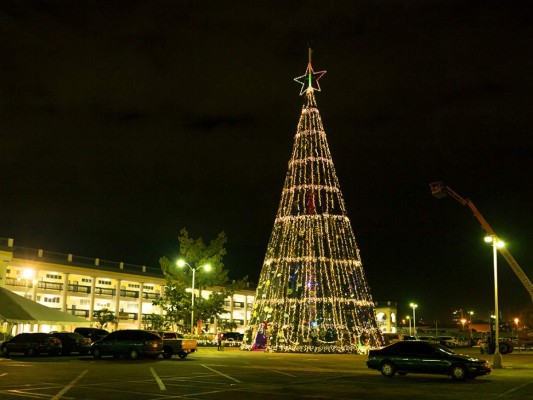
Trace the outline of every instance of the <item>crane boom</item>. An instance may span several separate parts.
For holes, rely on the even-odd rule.
[[[473,202],[466,198],[464,198],[440,181],[430,183],[431,194],[437,198],[443,198],[449,195],[463,205],[468,206],[471,210],[476,218],[480,223],[483,230],[489,235],[497,239],[497,235],[476,207]],[[520,280],[530,295],[533,303],[533,285],[512,255],[505,247],[497,249],[504,258]]]

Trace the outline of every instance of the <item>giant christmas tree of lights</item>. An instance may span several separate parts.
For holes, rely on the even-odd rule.
[[[382,337],[376,322],[374,303],[365,276],[359,252],[347,213],[315,98],[315,91],[320,91],[319,80],[326,71],[314,72],[311,63],[311,51],[309,51],[309,61],[305,75],[294,79],[302,85],[301,95],[306,94],[294,141],[293,153],[290,160],[281,198],[260,276],[248,332],[248,342],[251,349],[265,349],[276,352],[357,352],[361,342],[373,348],[382,344]]]

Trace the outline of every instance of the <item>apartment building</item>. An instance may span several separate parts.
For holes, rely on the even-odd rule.
[[[0,238],[0,286],[43,305],[92,321],[95,311],[106,308],[114,312],[119,321],[113,329],[142,329],[146,327],[145,317],[154,313],[161,314],[162,310],[152,305],[153,300],[158,299],[164,292],[165,279],[160,267],[150,267],[78,256],[16,246],[12,238]],[[237,330],[243,332],[250,317],[255,294],[255,290],[242,290],[236,292],[226,300],[227,313],[220,316],[222,321],[227,320],[235,322],[238,326]],[[209,288],[200,291],[196,288],[195,296],[207,297],[219,288]],[[205,327],[208,332],[216,332],[218,321],[208,321]]]

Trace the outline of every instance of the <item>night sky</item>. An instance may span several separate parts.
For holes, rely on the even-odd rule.
[[[484,233],[468,208],[450,198],[438,200],[429,192],[429,182],[442,180],[462,196],[470,198],[503,240],[526,274],[533,280],[532,226],[533,38],[533,10],[528,1],[407,0],[308,2],[228,1],[1,1],[0,5],[0,237],[14,237],[15,245],[156,267],[161,256],[178,257],[178,232],[183,228],[207,241],[224,230],[228,237],[225,265],[234,280],[247,275],[257,281],[278,206],[303,100],[293,78],[306,72],[308,45],[312,45],[314,70],[327,70],[316,98],[374,301],[397,301],[400,317],[410,313],[410,301],[418,303],[417,316],[432,324],[435,319],[446,321],[451,310],[463,307],[483,320],[494,308],[492,249],[483,242]],[[531,305],[530,295],[500,256],[500,308],[504,318],[515,317],[520,308]]]

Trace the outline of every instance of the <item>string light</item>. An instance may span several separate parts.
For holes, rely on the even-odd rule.
[[[309,55],[309,63],[305,74],[295,80],[302,84],[301,94],[305,92],[305,100],[294,138],[294,145],[279,205],[260,276],[249,326],[252,342],[242,348],[263,348],[278,352],[351,353],[360,351],[359,342],[363,341],[370,347],[382,346],[383,339],[376,322],[375,307],[365,276],[358,247],[347,213],[314,94],[315,90],[319,91],[318,81],[326,71],[314,72]]]

